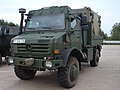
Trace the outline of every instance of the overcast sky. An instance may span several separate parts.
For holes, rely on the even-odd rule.
[[[110,35],[110,31],[112,28],[113,24],[118,23],[116,22],[120,22],[120,0],[0,0],[0,19],[2,19],[19,24],[20,20],[20,14],[18,13],[18,9],[21,8],[26,8],[28,13],[29,10],[39,9],[43,7],[54,6],[60,6],[67,5],[71,7],[73,9],[82,8],[86,6],[91,8],[93,11],[98,12],[99,15],[101,15],[102,26],[101,27],[103,31],[109,35]]]

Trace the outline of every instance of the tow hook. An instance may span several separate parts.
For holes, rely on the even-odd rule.
[[[34,62],[34,58],[28,58],[26,59],[25,60],[25,64],[26,66],[30,66],[34,64],[35,60]]]

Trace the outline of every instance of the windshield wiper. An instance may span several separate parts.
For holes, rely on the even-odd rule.
[[[43,29],[51,29],[51,27],[40,27]]]
[[[36,29],[34,28],[26,28],[29,29]]]
[[[52,28],[50,27],[37,27],[35,28],[28,28],[26,29],[33,30],[50,30]]]

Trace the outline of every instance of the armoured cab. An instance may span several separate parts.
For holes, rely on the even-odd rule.
[[[41,59],[43,59],[51,57],[53,59],[57,59],[61,57],[57,54],[59,54],[66,48],[71,46],[65,44],[67,40],[66,40],[68,36],[67,32],[69,29],[69,13],[71,9],[67,6],[63,6],[59,7],[55,6],[56,7],[41,8],[43,9],[33,10],[31,11],[27,14],[24,13],[24,9],[20,9],[20,13],[21,13],[23,13],[23,14],[21,14],[21,22],[20,26],[20,30],[22,30],[22,23],[24,17],[22,15],[26,15],[27,15],[27,19],[25,21],[26,23],[25,28],[25,32],[19,35],[19,36],[12,39],[13,45],[12,43],[13,48],[13,52],[15,57],[14,62],[16,64],[25,66],[23,60],[22,62],[22,58],[27,58],[31,57],[35,59],[40,59],[35,62],[41,62],[43,66],[39,65],[37,64],[39,63],[34,63],[34,65],[32,66],[31,64],[31,67],[37,67],[39,69],[43,68],[45,63]],[[22,57],[21,60],[21,61],[17,60],[17,57]],[[62,64],[56,64],[56,67],[60,66]],[[54,66],[53,68],[55,68]]]

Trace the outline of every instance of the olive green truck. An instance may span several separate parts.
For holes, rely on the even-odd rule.
[[[11,38],[12,38],[18,35],[19,29],[19,27],[15,26],[10,26],[0,25],[0,65],[1,65],[3,61],[2,58],[3,57],[5,57],[5,59],[8,65],[10,63],[6,60],[8,60],[8,56],[11,56],[11,49],[10,44]]]
[[[54,6],[52,7],[48,7],[42,8],[38,10],[32,10],[27,14],[24,13],[27,11],[23,8],[19,9],[19,13],[21,13],[20,32],[18,36],[14,37],[11,41],[11,45],[13,57],[14,70],[17,77],[23,80],[27,80],[31,79],[35,76],[36,72],[36,71],[55,70],[57,71],[57,75],[59,84],[65,88],[69,88],[73,87],[76,83],[78,79],[79,72],[81,69],[81,62],[90,63],[91,66],[94,67],[98,66],[99,59],[102,45],[102,36],[100,36],[101,28],[100,30],[101,23],[100,16],[89,8],[90,7],[85,7],[81,9],[71,9],[70,7],[66,6]],[[25,14],[26,15],[28,19],[25,19],[25,26],[23,29],[23,22]]]

